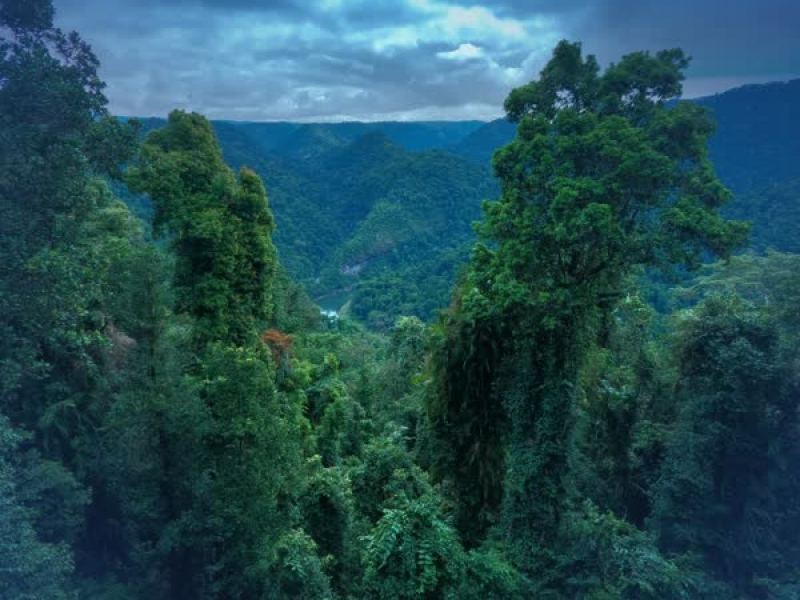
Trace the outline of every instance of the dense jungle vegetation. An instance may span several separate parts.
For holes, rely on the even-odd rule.
[[[798,148],[797,118],[774,132],[759,119],[735,129],[748,154],[721,146],[707,105],[729,120],[753,118],[720,98],[699,102],[680,101],[687,58],[681,50],[631,53],[604,69],[576,43],[560,42],[538,79],[508,94],[505,123],[320,125],[214,123],[197,114],[175,111],[165,121],[118,119],[108,113],[96,56],[79,35],[54,28],[52,0],[0,1],[0,596],[4,600],[363,600],[621,599],[796,600],[800,595],[800,263],[797,244],[799,157],[769,150]],[[770,115],[781,116],[797,84],[734,91],[730,97],[770,97]],[[349,288],[350,315],[327,317],[309,297]],[[719,179],[711,156],[720,158],[736,196]],[[496,145],[490,167],[479,158]]]
[[[254,169],[268,187],[271,205],[280,222],[274,237],[288,272],[324,309],[343,311],[378,330],[387,331],[399,316],[416,316],[431,323],[440,307],[448,305],[452,288],[477,239],[471,223],[481,218],[481,200],[497,197],[500,189],[489,166],[493,152],[514,140],[517,125],[504,119],[491,122],[331,123],[320,124],[212,122],[226,162],[236,169],[246,165]],[[709,141],[710,156],[721,179],[736,195],[722,213],[729,217],[752,221],[752,248],[762,251],[768,248],[796,252],[795,235],[800,219],[793,200],[800,177],[800,168],[795,158],[800,152],[800,127],[793,113],[800,98],[800,79],[785,83],[747,86],[695,101],[710,109],[718,128]],[[123,188],[114,191],[124,197],[136,214],[148,219],[152,207],[144,196],[132,196]],[[165,125],[163,119],[144,119],[143,132]]]

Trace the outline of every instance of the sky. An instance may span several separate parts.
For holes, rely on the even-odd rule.
[[[77,30],[94,48],[100,59],[112,113],[127,116],[163,116],[175,108],[198,111],[214,119],[263,121],[424,120],[492,119],[502,116],[502,102],[510,90],[535,78],[559,39],[578,41],[604,65],[631,51],[681,47],[693,58],[685,86],[686,97],[709,95],[744,84],[800,78],[800,0],[497,0],[481,2],[454,0],[55,0],[59,27]]]

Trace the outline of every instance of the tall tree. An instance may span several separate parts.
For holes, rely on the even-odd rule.
[[[486,203],[479,233],[485,241],[475,248],[462,302],[464,318],[480,330],[509,332],[502,341],[501,360],[488,353],[477,364],[501,365],[492,369],[481,402],[498,390],[510,421],[508,462],[503,497],[503,528],[514,561],[543,588],[555,589],[565,573],[559,568],[558,541],[572,497],[571,458],[580,369],[603,316],[613,310],[626,278],[638,267],[696,266],[707,252],[726,255],[746,236],[746,226],[723,220],[717,212],[730,195],[716,178],[705,147],[714,128],[702,108],[678,100],[687,59],[680,50],[630,53],[601,73],[594,56],[584,57],[579,44],[560,42],[538,79],[512,92],[504,103],[509,118],[518,122],[517,139],[497,152],[492,161],[503,190],[499,201]],[[469,378],[463,363],[454,365],[453,379]],[[479,405],[465,403],[458,412],[477,410]]]
[[[75,33],[65,33],[52,26],[54,11],[51,0],[4,0],[0,5],[0,27],[4,28],[0,44],[0,256],[0,304],[4,343],[0,344],[4,406],[16,426],[22,421],[30,428],[41,406],[29,398],[26,404],[34,413],[26,417],[18,403],[21,388],[47,388],[47,380],[58,371],[57,363],[78,359],[93,342],[92,328],[84,316],[96,286],[87,285],[87,272],[76,248],[81,240],[80,228],[103,201],[92,188],[91,177],[117,172],[116,165],[131,154],[136,131],[108,117],[102,83],[97,75],[98,62],[90,47]],[[60,288],[60,295],[47,306],[42,306],[41,290]],[[36,397],[36,389],[27,390]]]
[[[224,162],[210,123],[200,115],[174,111],[165,127],[150,133],[143,146],[138,165],[127,176],[135,190],[148,193],[155,205],[154,225],[157,231],[168,233],[177,259],[175,282],[178,310],[194,317],[197,347],[215,341],[243,345],[257,340],[259,327],[269,315],[277,260],[271,235],[275,225],[261,180],[249,169],[243,168],[237,179]]]
[[[53,26],[54,9],[51,0],[4,0],[0,5],[0,257],[0,415],[24,442],[19,447],[31,469],[19,468],[6,508],[20,500],[18,561],[52,559],[53,582],[37,591],[45,596],[57,581],[63,582],[74,561],[81,571],[97,548],[86,543],[83,519],[86,508],[96,514],[105,484],[98,478],[91,456],[108,407],[106,365],[112,343],[110,333],[109,286],[113,285],[114,267],[130,251],[136,234],[125,208],[115,202],[101,178],[120,174],[117,166],[131,155],[137,131],[108,116],[102,83],[97,74],[98,62],[90,47],[75,33],[66,33]],[[37,539],[52,544],[51,551],[33,542]],[[73,562],[68,546],[77,551]],[[31,571],[31,582],[41,580]]]
[[[180,475],[179,489],[192,490],[168,510],[173,529],[170,565],[171,593],[176,597],[257,599],[270,591],[270,550],[290,523],[284,500],[288,495],[299,467],[298,405],[278,397],[270,350],[258,340],[270,314],[277,257],[271,237],[274,224],[261,180],[250,170],[242,169],[237,179],[224,162],[210,123],[200,115],[174,111],[165,127],[150,133],[143,146],[136,166],[129,171],[128,180],[136,190],[149,194],[155,206],[154,224],[157,232],[168,234],[176,259],[174,283],[177,313],[191,320],[194,357],[185,374],[197,396],[186,398],[199,416],[187,436],[173,436],[176,441],[186,437],[186,443],[169,443],[160,449],[168,464],[183,464],[182,457],[172,455],[176,448],[189,449],[194,467]]]

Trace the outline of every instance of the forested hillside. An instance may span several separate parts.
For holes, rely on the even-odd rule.
[[[373,328],[386,329],[399,315],[414,315],[428,321],[447,303],[449,291],[466,261],[475,238],[470,224],[479,217],[481,202],[495,197],[499,189],[489,167],[493,152],[513,140],[517,126],[505,118],[490,122],[350,123],[311,124],[215,122],[214,127],[227,161],[237,168],[244,165],[254,168],[267,184],[280,225],[274,238],[290,275],[303,282],[312,295],[329,310],[341,310],[345,304],[351,313]],[[722,181],[736,194],[726,211],[728,216],[753,221],[753,247],[795,251],[794,232],[800,227],[797,186],[800,181],[800,129],[791,112],[800,100],[800,79],[786,84],[751,85],[697,101],[712,110],[717,129],[708,146]],[[145,131],[164,123],[156,119],[145,120]],[[139,214],[141,199],[134,197],[131,204]]]
[[[289,273],[305,284],[310,293],[327,308],[338,311],[347,303],[351,313],[375,328],[387,329],[398,315],[414,315],[427,320],[448,303],[449,291],[474,242],[473,222],[479,218],[481,202],[497,195],[498,188],[488,164],[478,164],[442,150],[410,151],[392,140],[424,137],[431,145],[442,138],[432,124],[345,124],[296,126],[279,144],[267,149],[258,141],[259,125],[218,122],[213,126],[227,162],[235,168],[248,165],[262,177],[270,192],[271,204],[280,221],[274,239]],[[474,122],[455,122],[448,128],[461,133],[474,127]],[[163,125],[164,120],[150,119],[143,121],[144,132]],[[142,214],[143,197],[128,196],[130,205]]]
[[[299,131],[311,127],[349,143],[367,133],[382,133],[388,137],[396,144],[409,150],[418,151],[446,148],[455,144],[484,124],[479,121],[413,121],[409,122],[338,122],[314,124],[310,126],[297,123],[279,122],[275,123],[243,122],[229,122],[244,131],[266,149],[282,154],[294,143],[293,139]]]
[[[688,60],[681,50],[631,53],[604,69],[576,43],[560,42],[538,78],[510,92],[504,107],[517,135],[494,155],[492,169],[443,151],[410,152],[378,130],[348,138],[314,126],[291,129],[285,155],[267,152],[243,127],[175,109],[166,120],[138,123],[109,116],[97,58],[80,36],[56,29],[51,0],[4,0],[0,6],[0,216],[0,596],[4,600],[684,600],[797,600],[800,589],[800,257],[785,227],[755,229],[751,253],[749,224],[726,215],[742,208],[718,179],[709,149],[713,129],[710,114],[696,103],[679,101]],[[292,270],[320,290],[350,289],[355,318],[323,316]],[[747,206],[780,221],[793,215],[795,187],[781,182]],[[646,271],[680,283],[667,287],[669,313],[649,306]],[[409,313],[431,312],[443,286],[448,307],[429,324]],[[478,242],[470,245],[469,221],[475,218]],[[466,263],[453,287],[453,264]]]

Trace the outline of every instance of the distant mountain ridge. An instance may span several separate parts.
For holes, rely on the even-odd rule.
[[[399,146],[411,151],[421,151],[433,149],[443,149],[455,144],[474,131],[485,124],[481,121],[420,121],[354,122],[315,123],[271,122],[246,122],[226,121],[224,122],[241,128],[266,149],[274,151],[292,143],[291,138],[301,131],[310,128],[319,132],[324,131],[344,142],[350,142],[365,134],[377,132],[385,135]]]
[[[746,85],[711,96],[694,99],[698,103],[711,109],[719,130],[711,142],[711,153],[723,181],[737,191],[771,182],[800,178],[800,167],[794,157],[800,156],[800,120],[795,116],[800,102],[800,78],[785,82]],[[299,148],[313,146],[313,142],[343,146],[368,133],[382,133],[397,145],[409,151],[444,150],[488,165],[494,150],[512,141],[517,127],[503,118],[488,122],[478,121],[349,122],[321,123],[216,121],[215,126],[227,125],[238,128],[265,151],[273,155],[302,158]],[[163,123],[162,119],[145,119],[145,122]]]
[[[711,96],[692,100],[710,109],[717,126],[717,132],[710,142],[710,153],[722,181],[735,192],[740,193],[774,183],[800,178],[800,118],[797,111],[800,106],[800,78],[785,82],[746,85]],[[480,162],[489,162],[493,151],[512,141],[515,134],[515,126],[502,119],[485,124],[451,147],[452,152]]]
[[[504,119],[499,119],[486,123],[448,149],[454,153],[476,161],[488,164],[491,160],[493,152],[513,140],[516,134],[516,124]]]
[[[717,132],[710,142],[710,151],[721,179],[736,192],[742,192],[770,184],[800,178],[800,78],[785,82],[742,86],[713,96],[696,99],[698,103],[710,109],[717,124]]]
[[[465,261],[474,239],[472,223],[480,217],[481,201],[495,197],[499,191],[488,166],[442,150],[411,151],[398,145],[386,132],[371,129],[349,141],[324,124],[303,125],[270,152],[240,124],[217,122],[213,125],[227,162],[236,169],[245,164],[256,170],[264,180],[277,224],[275,239],[282,259],[292,275],[304,283],[316,298],[335,296],[351,302],[352,312],[379,328],[389,326],[398,314],[414,314],[426,318],[448,301],[449,290],[461,262]]]
[[[398,313],[430,317],[435,308],[446,305],[459,265],[466,260],[475,238],[470,223],[480,218],[480,201],[495,198],[499,190],[490,170],[491,153],[514,138],[516,126],[500,118],[492,122],[280,123],[213,122],[226,160],[234,168],[249,165],[263,178],[278,225],[275,239],[285,266],[317,297],[339,297],[352,302],[352,312],[378,327],[387,326]],[[784,83],[747,86],[695,101],[713,110],[718,130],[709,148],[721,178],[737,195],[728,209],[730,216],[754,221],[754,248],[791,248],[800,219],[800,122],[795,110],[800,104],[800,79]],[[162,119],[144,119],[145,131],[164,124]]]

